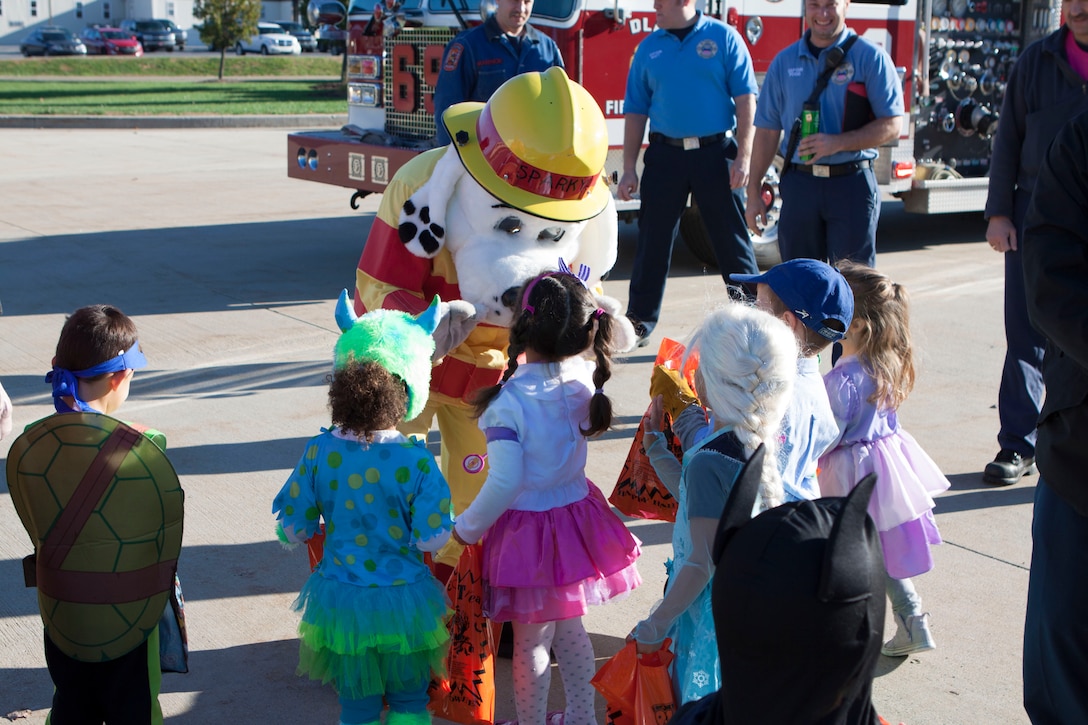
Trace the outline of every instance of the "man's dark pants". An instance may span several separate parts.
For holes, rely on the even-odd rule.
[[[815,176],[792,169],[784,173],[780,181],[782,204],[778,226],[780,251],[783,261],[799,258],[810,258],[833,263],[840,259],[849,259],[875,267],[875,239],[880,210],[880,192],[873,171],[867,168],[850,174],[828,178]]]
[[[1019,250],[1004,253],[1005,273],[1004,312],[1007,349],[999,390],[998,407],[1000,426],[998,442],[1000,448],[1013,450],[1025,457],[1035,457],[1036,427],[1044,396],[1044,387],[1041,370],[1045,347],[1045,338],[1032,326],[1028,316],[1022,255]],[[1030,200],[1030,193],[1018,191],[1015,198],[1014,224],[1016,228],[1018,245],[1023,241],[1023,222]]]
[[[1088,599],[1088,518],[1079,514],[1045,482],[1045,471],[1037,483],[1032,528],[1033,544],[1025,620],[1023,669],[1025,710],[1034,725],[1067,725],[1071,723],[1088,723],[1088,618],[1085,614],[1085,603]]]
[[[675,228],[691,192],[710,238],[723,279],[730,285],[728,275],[732,273],[758,273],[758,268],[744,217],[743,192],[730,189],[730,175],[737,148],[732,138],[697,149],[687,150],[660,142],[652,142],[645,151],[641,190],[638,243],[631,278],[627,313],[652,329],[658,320],[671,262]]]

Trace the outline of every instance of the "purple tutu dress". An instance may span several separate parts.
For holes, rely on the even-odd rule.
[[[935,505],[932,497],[948,489],[951,483],[910,434],[900,428],[895,411],[879,408],[868,400],[876,388],[857,356],[844,356],[824,378],[832,410],[841,430],[840,441],[820,459],[818,478],[822,496],[846,496],[868,473],[877,473],[877,483],[869,505],[869,511],[880,533],[887,572],[892,578],[905,579],[931,570],[933,562],[929,547],[942,542],[932,511]]]
[[[542,623],[583,616],[589,605],[600,604],[632,590],[641,583],[636,564],[641,545],[606,502],[600,490],[584,476],[588,444],[580,429],[587,425],[589,401],[594,390],[588,361],[578,358],[555,363],[522,363],[481,417],[479,422],[488,440],[489,476],[471,507],[456,516],[457,533],[468,542],[482,538],[485,588],[484,612],[491,620]]]

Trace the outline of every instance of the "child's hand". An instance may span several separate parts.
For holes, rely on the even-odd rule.
[[[664,430],[664,408],[662,395],[655,395],[644,417],[646,422],[645,429],[651,432],[660,432]]]

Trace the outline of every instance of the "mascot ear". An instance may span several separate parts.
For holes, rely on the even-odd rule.
[[[433,258],[438,254],[445,242],[445,228],[447,207],[456,184],[466,171],[454,147],[450,145],[436,164],[429,179],[405,202],[400,214],[398,232],[400,240],[413,255],[424,258]]]

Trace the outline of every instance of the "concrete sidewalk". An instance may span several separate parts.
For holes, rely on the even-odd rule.
[[[335,337],[334,302],[341,289],[349,288],[378,199],[366,198],[359,213],[349,209],[349,190],[288,179],[286,132],[277,128],[5,130],[0,195],[0,379],[15,402],[17,429],[53,411],[44,380],[65,315],[83,304],[110,301],[135,318],[150,366],[136,375],[122,416],[166,431],[170,455],[187,493],[184,548],[179,566],[187,601],[192,651],[190,674],[164,677],[162,702],[170,724],[336,723],[338,708],[333,690],[295,677],[297,615],[290,606],[308,572],[304,551],[285,552],[274,539],[271,502],[309,437],[327,422],[325,378]],[[936,569],[915,581],[932,619],[937,651],[880,662],[874,691],[879,712],[894,725],[1022,724],[1020,665],[1034,476],[1006,489],[982,485],[979,472],[996,450],[996,399],[1003,354],[1002,259],[985,248],[980,215],[917,218],[888,203],[881,222],[879,264],[912,293],[915,344],[921,355],[918,382],[899,418],[952,480],[953,488],[938,500],[937,520],[946,544],[935,549]],[[683,340],[722,295],[722,279],[678,247],[667,290],[665,313],[649,347],[620,358],[606,388],[616,408],[615,429],[591,443],[588,475],[609,494],[645,406],[654,351],[662,336]],[[52,690],[44,662],[35,591],[23,588],[20,559],[31,550],[4,486],[0,484],[0,714],[29,711],[18,723],[43,724]],[[669,524],[632,520],[629,527],[645,543],[640,569],[646,584],[621,603],[593,609],[585,619],[600,663],[618,650],[624,637],[660,597],[671,534]],[[636,227],[621,226],[620,261],[605,286],[610,294],[625,301]],[[498,717],[514,718],[508,662],[499,671]],[[554,677],[551,710],[562,704],[561,678]]]

